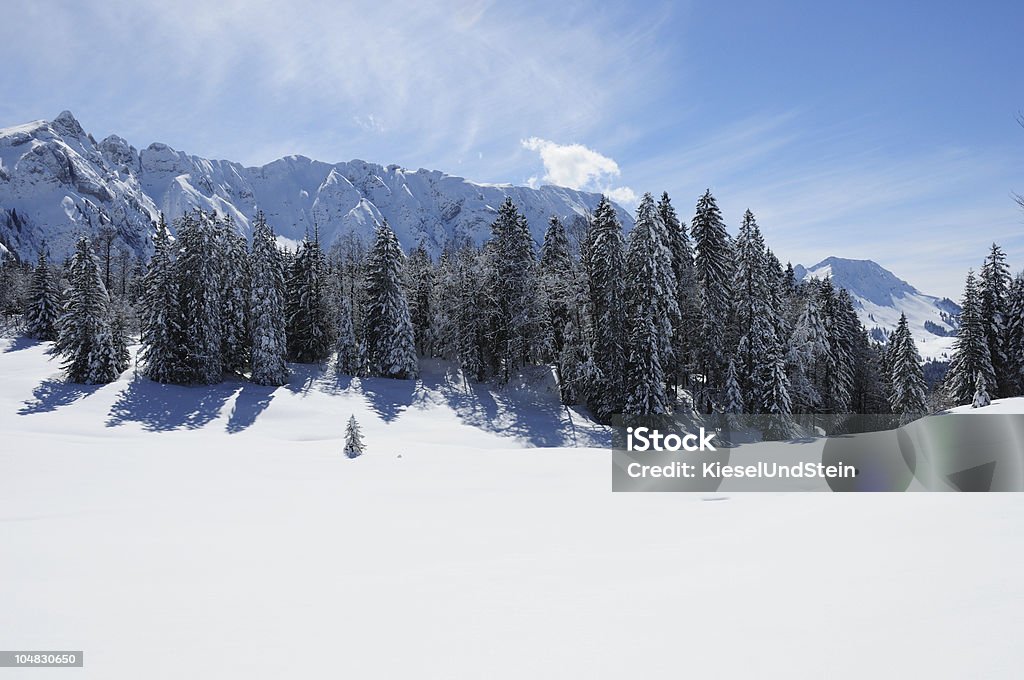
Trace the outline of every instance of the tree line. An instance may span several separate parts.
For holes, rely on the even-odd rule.
[[[350,234],[324,252],[315,229],[293,250],[282,249],[262,213],[256,216],[249,242],[229,218],[197,209],[177,219],[174,239],[162,218],[155,231],[154,254],[145,269],[120,281],[120,294],[114,294],[94,247],[83,237],[64,268],[55,268],[41,255],[25,295],[24,332],[54,342],[70,381],[109,382],[127,368],[129,335],[138,333],[140,370],[152,381],[180,384],[212,384],[233,373],[265,386],[287,383],[290,363],[332,363],[338,374],[415,379],[421,357],[455,361],[468,379],[504,383],[528,365],[551,366],[564,404],[585,404],[597,419],[607,422],[613,414],[663,414],[683,410],[737,414],[768,414],[782,437],[792,417],[802,414],[895,413],[906,421],[941,406],[974,402],[979,395],[1015,396],[1024,389],[1024,278],[1011,280],[1002,250],[994,246],[977,279],[969,274],[951,366],[941,388],[930,393],[905,315],[883,344],[872,339],[859,321],[851,296],[828,279],[797,281],[791,264],[784,267],[766,243],[753,213],[746,211],[735,237],[730,235],[710,190],[699,198],[690,224],[680,219],[667,194],[642,196],[633,229],[626,235],[611,202],[603,196],[593,214],[566,224],[552,216],[541,244],[535,244],[526,219],[509,198],[498,209],[489,240],[479,246],[467,241],[449,243],[436,262],[421,244],[405,254],[389,224],[378,225],[371,245]]]

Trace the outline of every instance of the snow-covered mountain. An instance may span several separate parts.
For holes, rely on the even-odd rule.
[[[79,234],[95,234],[102,225],[113,225],[120,241],[142,257],[149,253],[154,222],[162,211],[170,222],[195,206],[231,215],[244,234],[256,210],[260,208],[283,241],[298,241],[316,225],[326,246],[350,231],[367,238],[378,220],[387,219],[406,248],[422,243],[436,255],[450,238],[468,238],[478,243],[486,239],[498,206],[510,196],[527,218],[538,243],[552,214],[564,219],[595,209],[599,195],[548,185],[536,189],[520,186],[475,184],[464,179],[425,169],[410,171],[396,165],[382,166],[358,160],[332,164],[292,155],[260,167],[246,167],[236,162],[203,159],[155,142],[141,151],[114,134],[98,143],[67,110],[54,119],[0,129],[0,245],[24,259],[34,259],[44,240],[55,258],[67,256]],[[618,215],[628,229],[634,220],[620,207]]]
[[[831,278],[834,285],[846,289],[853,298],[859,316],[866,329],[870,332],[877,328],[886,334],[896,328],[901,313],[905,313],[918,348],[925,359],[947,360],[949,356],[961,309],[954,301],[925,294],[873,261],[830,257],[809,268],[796,264],[794,271],[797,280]],[[885,337],[878,331],[873,331],[874,338],[880,340]]]

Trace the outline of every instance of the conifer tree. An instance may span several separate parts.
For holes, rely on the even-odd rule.
[[[598,419],[607,422],[614,413],[621,413],[625,403],[625,364],[626,326],[623,312],[624,290],[625,250],[621,224],[610,201],[603,195],[595,211],[593,224],[586,248],[587,257],[586,262],[589,287],[589,305],[593,338],[594,384],[588,399],[588,406]]]
[[[287,347],[285,308],[285,293],[284,262],[273,231],[267,223],[263,212],[258,212],[254,221],[249,269],[250,277],[250,356],[252,381],[260,385],[278,386],[286,384],[289,378],[289,370],[286,363]]]
[[[737,375],[737,370],[735,360],[730,358],[726,374],[725,393],[723,412],[734,416],[742,414],[746,412],[744,399]]]
[[[349,299],[343,295],[340,301],[339,310],[338,333],[336,345],[336,353],[335,368],[337,373],[356,377],[362,375],[363,357],[356,337],[352,320],[352,308]]]
[[[657,205],[657,210],[666,232],[671,256],[676,288],[675,295],[678,314],[673,320],[672,338],[673,354],[673,365],[665,367],[666,377],[670,380],[672,389],[680,385],[687,388],[686,377],[693,367],[695,346],[693,330],[700,317],[696,294],[693,247],[688,234],[686,223],[679,219],[667,192],[663,193]]]
[[[61,301],[56,279],[47,262],[45,248],[40,251],[38,262],[32,278],[25,315],[25,332],[27,336],[43,341],[55,341],[58,336],[58,328],[61,311]]]
[[[368,369],[371,375],[383,377],[403,379],[415,378],[418,371],[413,329],[404,288],[402,284],[404,256],[395,234],[385,222],[377,227],[376,240],[370,253],[365,282],[365,308],[364,312]]]
[[[434,279],[434,267],[430,256],[422,244],[412,250],[407,261],[410,314],[414,330],[416,350],[419,356],[430,357],[435,355],[436,333],[434,326],[434,314],[432,310]]]
[[[491,228],[492,236],[486,246],[486,286],[487,322],[486,327],[487,349],[486,355],[491,374],[497,376],[500,382],[506,382],[515,370],[529,363],[535,355],[541,336],[541,306],[538,302],[535,273],[536,266],[532,240],[525,217],[520,213],[508,197],[498,211],[498,215]]]
[[[960,325],[953,346],[953,351],[945,383],[946,392],[951,401],[960,405],[972,402],[979,374],[987,389],[992,389],[996,384],[995,376],[985,333],[985,324],[982,316],[980,292],[973,271],[969,271],[961,304]]]
[[[140,356],[144,363],[146,376],[156,382],[165,383],[178,381],[184,369],[185,355],[184,336],[181,325],[179,289],[175,266],[175,249],[171,243],[167,226],[162,214],[154,238],[154,254],[142,279],[141,312],[141,343]]]
[[[361,430],[358,423],[353,413],[347,423],[344,450],[345,455],[349,458],[355,458],[365,453],[365,447]]]
[[[287,320],[286,331],[289,355],[295,361],[301,363],[319,363],[328,358],[333,348],[332,326],[327,298],[327,284],[328,268],[320,245],[318,232],[315,228],[313,237],[304,239],[295,254],[287,280],[288,295],[286,308]]]
[[[991,398],[987,390],[986,381],[982,373],[980,372],[976,375],[975,390],[972,401],[972,408],[979,408],[991,405]]]
[[[790,380],[794,411],[802,413],[814,412],[822,400],[817,387],[816,377],[822,363],[829,361],[830,349],[827,332],[818,307],[817,296],[813,294],[806,298],[803,309],[796,323],[790,340],[787,360],[790,370]]]
[[[172,381],[189,384],[211,384],[221,382],[223,370],[223,346],[222,260],[215,215],[198,209],[181,217],[178,223],[176,270],[180,302],[179,310],[180,330],[185,353],[183,371]]]
[[[1004,379],[1009,385],[1010,396],[1020,396],[1024,390],[1024,274],[1018,274],[1014,279],[1009,292],[1007,302],[1006,343],[1006,350],[1008,361],[1008,373]]]
[[[113,382],[120,374],[116,345],[110,329],[108,314],[108,296],[101,277],[99,265],[87,239],[83,237],[77,243],[75,253],[71,261],[64,313],[60,323],[60,333],[55,346],[55,352],[62,357],[62,365],[70,382],[89,384],[99,384]]]
[[[786,360],[782,353],[782,346],[774,342],[769,348],[768,353],[765,357],[766,369],[766,378],[763,383],[761,409],[768,417],[763,433],[765,438],[775,440],[789,437],[794,429],[791,416],[793,408],[791,397],[791,388],[787,372]]]
[[[242,374],[250,364],[251,341],[249,337],[250,327],[250,288],[249,255],[246,239],[238,233],[230,216],[217,220],[221,272],[220,276],[222,311],[222,363],[225,371]]]
[[[766,354],[775,342],[775,329],[768,278],[768,259],[764,241],[753,214],[747,209],[736,242],[736,266],[732,289],[734,294],[736,335],[738,339],[736,352],[737,362],[737,379],[746,398],[745,407],[750,414],[759,410],[765,397],[766,375],[762,363]]]
[[[638,206],[635,226],[630,235],[625,274],[626,282],[624,298],[628,332],[626,346],[626,394],[625,413],[636,415],[664,414],[669,410],[663,367],[671,362],[672,356],[671,336],[672,332],[671,320],[677,313],[674,276],[670,251],[662,239],[660,220],[652,195],[646,193]]]
[[[980,312],[994,373],[1001,378],[1011,373],[1011,358],[1006,346],[1007,306],[1011,279],[1004,251],[994,242],[980,272],[979,280]],[[998,386],[994,384],[989,385],[990,389],[999,396],[1012,396],[1013,388],[1012,382],[1002,379]]]
[[[733,249],[718,206],[708,189],[697,204],[691,230],[694,241],[695,256],[694,265],[700,321],[698,332],[699,343],[698,358],[699,371],[705,376],[698,401],[699,407],[706,411],[710,410],[714,402],[713,395],[724,386],[724,373],[728,356],[725,349],[725,333],[731,302],[731,290]]]
[[[901,425],[927,412],[926,399],[926,386],[921,367],[921,359],[909,328],[905,314],[901,314],[900,320],[892,336],[888,353],[889,357],[888,361],[892,391],[890,395],[890,403],[893,413],[901,414]]]
[[[566,327],[575,317],[578,290],[576,265],[571,253],[571,247],[564,227],[559,219],[553,216],[545,233],[538,271],[540,296],[544,304],[543,318],[544,322],[543,338],[544,358],[553,361],[560,383],[562,378],[561,356],[566,344]]]

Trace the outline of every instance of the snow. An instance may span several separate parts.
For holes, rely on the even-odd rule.
[[[994,399],[989,406],[974,408],[970,405],[966,405],[954,408],[949,410],[950,413],[991,414],[1024,414],[1024,397],[1012,397],[1014,398]]]
[[[295,242],[318,226],[325,247],[351,231],[372,242],[375,221],[387,219],[406,250],[422,243],[437,257],[450,238],[467,238],[479,244],[488,237],[493,215],[489,205],[499,205],[510,195],[528,219],[538,243],[552,214],[564,218],[593,211],[599,198],[596,194],[546,186],[541,188],[475,184],[464,179],[429,170],[407,171],[396,165],[383,166],[359,160],[331,164],[291,155],[260,167],[248,167],[226,160],[208,160],[156,142],[139,151],[114,135],[96,145],[70,113],[64,112],[52,122],[0,129],[0,164],[11,178],[0,182],[0,207],[17,210],[19,217],[31,226],[24,234],[0,215],[0,237],[25,259],[33,260],[44,238],[57,261],[70,254],[79,229],[75,216],[80,212],[96,224],[109,217],[141,257],[150,255],[147,237],[161,211],[170,222],[195,207],[227,213],[247,234],[257,209],[262,210],[276,233]],[[632,224],[631,216],[619,207],[619,218],[627,228]],[[71,198],[73,210],[62,204],[64,197]]]
[[[377,678],[672,677],[1018,677],[1024,584],[1019,577],[1024,500],[1020,494],[612,494],[605,430],[556,404],[546,372],[528,370],[503,391],[465,385],[444,364],[428,363],[422,382],[336,380],[331,370],[299,365],[290,385],[275,390],[234,381],[208,388],[159,386],[126,374],[113,385],[85,387],[64,384],[41,346],[31,341],[0,339],[0,423],[5,445],[0,454],[0,638],[7,649],[82,649],[86,666],[75,677],[103,679],[342,677]],[[354,413],[365,434],[367,454],[353,461],[342,456],[344,427]],[[4,677],[59,678],[69,671],[37,669]]]

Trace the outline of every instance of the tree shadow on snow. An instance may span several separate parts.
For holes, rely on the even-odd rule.
[[[13,339],[9,345],[4,349],[4,353],[11,353],[31,348],[44,343],[36,339],[20,336]]]
[[[132,380],[113,405],[108,415],[107,427],[115,427],[130,422],[138,422],[146,431],[169,431],[183,429],[198,429],[217,418],[228,399],[239,390],[239,382],[231,381],[215,385],[187,386],[160,384],[141,377]],[[245,416],[240,423],[249,417]]]
[[[535,447],[610,446],[610,435],[606,429],[562,405],[557,395],[533,389],[521,389],[512,384],[502,386],[465,380],[462,373],[454,368],[448,368],[435,386],[448,405],[462,422],[473,427],[522,440]]]
[[[22,408],[18,410],[18,415],[28,415],[40,413],[51,412],[85,398],[100,389],[104,385],[90,385],[71,383],[61,379],[47,379],[40,383],[33,391],[33,398],[24,402]]]
[[[226,428],[227,432],[233,434],[242,432],[254,423],[257,418],[269,405],[274,396],[275,387],[245,383],[236,395]]]
[[[390,423],[396,420],[401,414],[423,398],[422,383],[417,380],[403,380],[383,378],[365,378],[360,380],[361,391],[368,403],[370,410],[377,414],[385,423]]]

